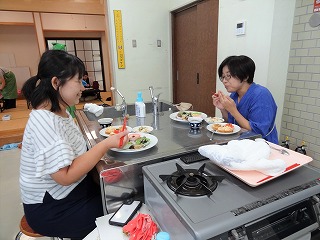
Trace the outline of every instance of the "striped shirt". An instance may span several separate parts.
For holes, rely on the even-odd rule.
[[[70,165],[75,158],[82,154],[87,150],[85,141],[78,127],[70,115],[69,118],[64,118],[46,110],[32,110],[30,114],[25,130],[23,138],[20,165],[20,183],[21,195],[23,203],[28,204],[42,203],[46,191],[55,199],[63,199],[80,183],[85,176],[77,182],[67,186],[63,186],[54,181],[50,175],[56,172],[60,169]]]

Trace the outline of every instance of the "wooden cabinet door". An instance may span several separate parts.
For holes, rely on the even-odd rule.
[[[215,115],[211,96],[215,89],[216,84],[217,46],[218,18],[218,0],[206,0],[187,7],[173,14],[173,95],[175,103],[186,102],[193,104],[193,109],[197,111],[201,111],[206,113],[211,116]]]

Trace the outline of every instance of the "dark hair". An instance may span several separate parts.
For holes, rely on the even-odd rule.
[[[22,88],[23,95],[24,95],[27,101],[28,107],[31,105],[33,108],[37,108],[41,104],[47,101],[51,102],[51,112],[57,112],[61,110],[59,102],[60,100],[63,101],[59,93],[59,88],[65,84],[68,80],[72,78],[78,74],[79,79],[82,79],[83,74],[85,70],[85,67],[82,61],[77,57],[64,51],[60,50],[48,50],[42,54],[38,67],[38,71],[37,75],[32,77],[25,82]],[[60,81],[57,90],[53,87],[51,81],[53,77],[57,77]]]
[[[221,78],[223,74],[223,69],[226,65],[229,69],[230,75],[237,78],[242,82],[247,79],[247,81],[250,85],[253,81],[255,70],[255,65],[254,61],[250,58],[246,56],[242,55],[238,56],[230,56],[225,59],[220,65],[218,69],[218,74],[220,79]]]

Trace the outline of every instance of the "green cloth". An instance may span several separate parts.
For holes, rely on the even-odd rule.
[[[4,88],[1,92],[3,96],[4,99],[16,99],[18,96],[17,89],[16,78],[13,72],[10,71],[6,73],[3,73],[3,76],[5,80],[5,84],[6,84]]]
[[[64,50],[65,52],[66,46],[65,44],[57,43],[52,43],[53,46],[53,50]]]
[[[71,106],[67,107],[67,109],[73,118],[75,118],[75,114],[76,108],[75,106]]]

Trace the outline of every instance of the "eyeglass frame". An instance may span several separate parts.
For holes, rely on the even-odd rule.
[[[224,78],[227,82],[231,79],[232,75],[230,74],[225,75],[227,76],[223,76],[219,78],[222,83],[224,80]]]

